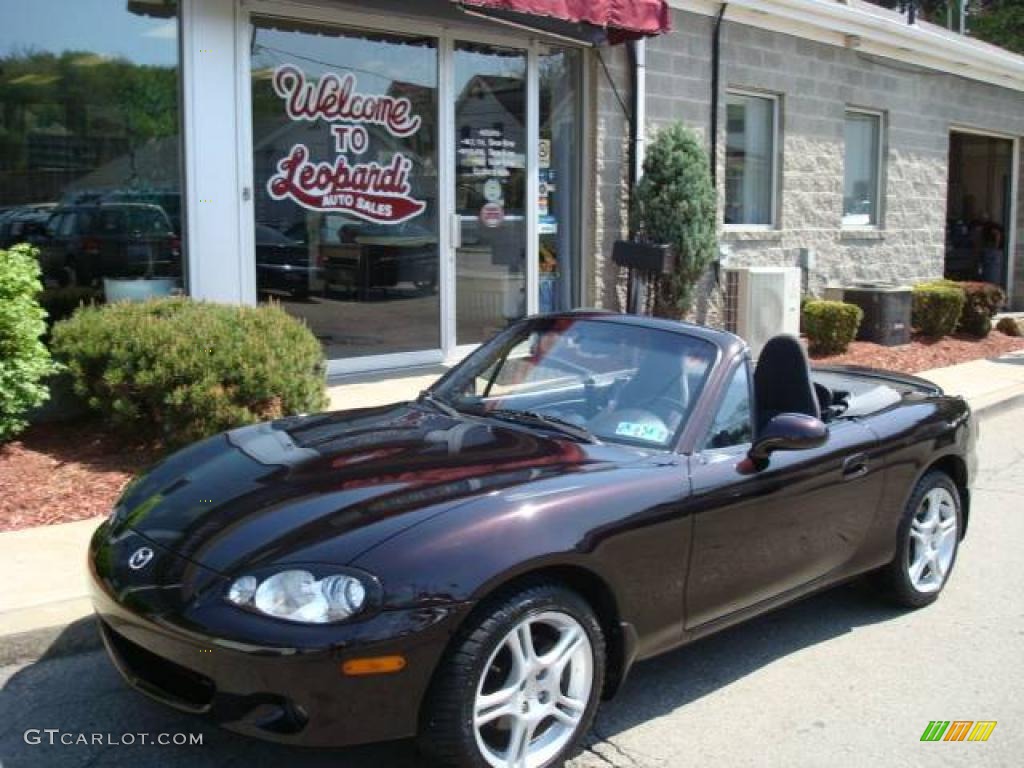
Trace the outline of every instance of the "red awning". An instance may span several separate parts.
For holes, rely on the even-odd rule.
[[[585,24],[605,29],[609,42],[616,43],[670,31],[670,13],[666,0],[455,0],[458,4],[466,7],[501,13],[500,18],[508,18],[505,13],[548,18],[576,24]]]

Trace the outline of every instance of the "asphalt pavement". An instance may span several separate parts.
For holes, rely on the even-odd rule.
[[[1024,557],[1024,407],[987,418],[982,424],[981,459],[970,531],[945,594],[933,607],[911,612],[890,608],[875,597],[868,582],[857,581],[638,666],[619,698],[603,707],[588,748],[571,763],[571,768],[671,768],[687,766],[1018,766],[1024,764]],[[308,751],[246,740],[169,710],[126,688],[101,652],[94,652],[0,668],[0,765],[9,768],[47,766],[104,768],[154,766],[209,768],[246,767],[419,768],[409,743],[346,750]],[[990,720],[998,723],[987,742],[920,742],[931,720]],[[202,738],[202,744],[160,745],[155,740],[173,741],[177,734]]]

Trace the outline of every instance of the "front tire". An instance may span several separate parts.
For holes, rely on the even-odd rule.
[[[888,596],[897,604],[916,609],[930,604],[936,600],[947,582],[955,564],[963,523],[960,493],[952,479],[942,471],[934,470],[927,473],[918,483],[909,500],[899,527],[897,553],[893,560],[881,573],[883,585]]]
[[[422,712],[419,747],[434,765],[450,768],[554,768],[575,753],[594,718],[604,682],[605,644],[601,626],[589,604],[574,592],[556,584],[543,583],[499,595],[456,638],[437,671]]]

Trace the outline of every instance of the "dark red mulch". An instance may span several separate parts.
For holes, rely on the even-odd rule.
[[[108,513],[124,487],[133,475],[155,461],[161,455],[156,446],[134,443],[95,420],[33,425],[17,439],[0,447],[0,531],[81,520]]]
[[[867,342],[853,342],[845,354],[833,356],[812,356],[814,363],[860,365],[907,373],[916,373],[927,370],[945,367],[975,360],[995,357],[1016,351],[1024,350],[1024,338],[1008,336],[998,331],[994,331],[986,338],[981,340],[961,333],[937,339],[916,334],[910,344],[893,347],[886,347]]]

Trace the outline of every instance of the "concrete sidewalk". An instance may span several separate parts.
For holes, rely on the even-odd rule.
[[[85,561],[88,540],[102,518],[0,534],[0,583],[5,584],[0,596],[0,666],[36,657],[52,646],[68,625],[89,615]],[[977,361],[918,374],[940,385],[947,393],[965,395],[977,415],[983,416],[1024,404],[1024,353],[1015,353],[998,359]],[[352,378],[330,387],[331,408],[352,408],[379,405],[410,399],[445,371],[437,367],[403,375]],[[70,649],[98,641],[93,633],[64,643]]]

